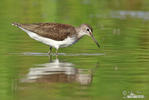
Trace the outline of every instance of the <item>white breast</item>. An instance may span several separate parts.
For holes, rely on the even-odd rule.
[[[68,37],[62,41],[51,40],[53,39],[43,37],[33,32],[27,30],[21,27],[18,27],[24,31],[32,38],[45,44],[53,47],[57,49],[60,48],[69,46],[73,44],[77,41],[75,38],[72,38]]]

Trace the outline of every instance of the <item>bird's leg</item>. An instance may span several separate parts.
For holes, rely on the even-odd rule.
[[[52,63],[52,55],[48,55],[50,63],[51,61]]]
[[[50,45],[50,50],[48,52],[49,56],[50,55],[52,51],[52,47]]]
[[[56,57],[58,54],[58,49],[56,49]]]

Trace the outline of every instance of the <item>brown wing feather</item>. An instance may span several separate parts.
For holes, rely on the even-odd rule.
[[[23,28],[38,34],[38,35],[49,38],[59,41],[65,40],[64,39],[68,36],[72,37],[70,36],[75,35],[76,31],[74,27],[70,25],[65,24],[49,23],[39,23],[35,24],[17,24]]]

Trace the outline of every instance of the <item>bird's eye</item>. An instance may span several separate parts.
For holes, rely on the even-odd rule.
[[[89,31],[89,29],[86,30]]]

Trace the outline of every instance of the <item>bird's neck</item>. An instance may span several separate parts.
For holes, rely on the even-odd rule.
[[[81,30],[80,27],[76,27],[75,30],[76,28],[77,38],[79,39],[85,35]]]

